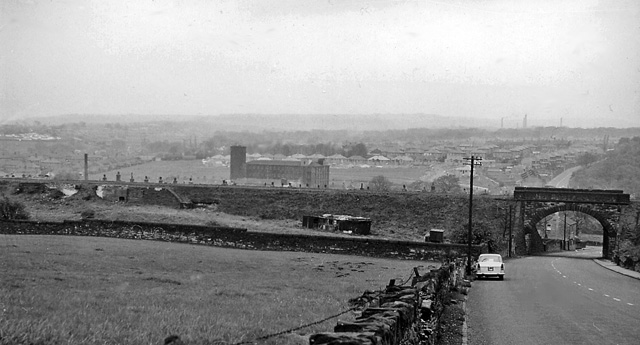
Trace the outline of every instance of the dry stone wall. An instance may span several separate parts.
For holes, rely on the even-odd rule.
[[[363,310],[361,315],[353,322],[338,322],[333,331],[313,334],[309,339],[310,345],[333,345],[338,344],[361,345],[388,345],[435,344],[440,326],[439,320],[451,291],[455,288],[461,287],[464,281],[464,269],[466,261],[462,259],[458,259],[426,274],[415,278],[410,286],[389,286]]]
[[[432,260],[441,261],[466,255],[467,245],[446,244],[390,240],[361,237],[341,237],[300,234],[284,234],[253,232],[238,228],[171,224],[96,220],[86,219],[77,221],[51,222],[19,221],[15,220],[0,222],[0,233],[11,234],[73,235],[155,240],[257,250],[292,251],[326,253],[421,260]],[[485,249],[480,246],[473,246],[473,255],[477,255]]]

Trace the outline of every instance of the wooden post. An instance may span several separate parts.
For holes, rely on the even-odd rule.
[[[512,219],[513,206],[511,204],[509,207],[509,250],[508,257],[512,257],[512,245],[513,239],[512,230],[513,226]]]

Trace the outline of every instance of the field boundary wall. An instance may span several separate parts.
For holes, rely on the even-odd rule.
[[[98,220],[87,219],[83,220],[68,220],[61,222],[41,222],[26,220],[0,220],[0,234],[66,235],[153,240],[255,250],[290,251],[338,254],[418,260],[427,260],[444,261],[467,254],[467,245],[418,242],[360,237],[344,237],[303,234],[287,234],[251,232],[241,228],[174,224]],[[482,246],[472,246],[472,255],[476,256],[486,249]]]
[[[436,344],[440,328],[440,318],[450,299],[450,293],[455,290],[465,288],[464,273],[466,259],[457,259],[429,272],[422,276],[414,277],[411,286],[388,286],[364,309],[354,322],[338,322],[333,331],[313,334],[309,338],[309,344],[314,345],[344,344],[357,345],[402,345],[425,344],[432,345]],[[369,295],[365,292],[361,298],[366,300]]]

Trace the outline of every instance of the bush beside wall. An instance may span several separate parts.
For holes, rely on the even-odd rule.
[[[614,252],[613,261],[618,265],[624,268],[640,272],[640,245],[635,245],[631,240],[625,240],[620,244],[620,248]]]

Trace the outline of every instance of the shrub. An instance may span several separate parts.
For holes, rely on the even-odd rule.
[[[207,226],[214,227],[218,227],[222,226],[221,224],[213,220],[209,221],[208,221],[204,224]]]
[[[392,182],[388,180],[385,176],[381,175],[373,177],[370,181],[369,184],[372,190],[377,191],[389,191],[391,188],[393,184]]]
[[[55,200],[60,199],[61,199],[66,196],[65,195],[63,192],[57,189],[53,189],[48,192],[49,199],[50,198]]]
[[[464,192],[460,186],[460,182],[458,176],[449,175],[445,175],[439,177],[432,182],[435,188],[436,192],[443,193],[456,194],[460,194]]]
[[[67,171],[58,171],[60,172],[55,172],[54,175],[53,180],[79,180],[80,178],[79,174],[75,172]]]
[[[498,252],[504,249],[505,244],[502,237],[501,230],[492,226],[490,223],[482,221],[474,221],[472,229],[472,234],[471,243],[476,245],[481,244],[487,244],[489,252],[492,253]],[[468,224],[463,225],[465,226],[453,230],[451,234],[451,239],[453,243],[468,244]]]
[[[81,218],[84,219],[91,219],[95,217],[95,211],[91,209],[87,209],[81,212]]]
[[[21,203],[13,201],[3,195],[3,197],[0,201],[0,218],[5,219],[29,219],[30,216],[24,205]]]
[[[635,270],[640,262],[640,246],[634,245],[632,241],[628,240],[623,240],[620,244],[619,248],[614,255],[615,255],[614,260],[618,262],[620,266],[630,269]]]

